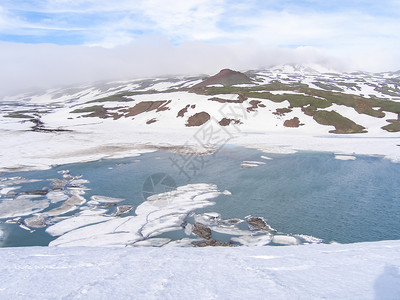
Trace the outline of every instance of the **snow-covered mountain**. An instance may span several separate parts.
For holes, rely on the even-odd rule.
[[[400,76],[399,72],[373,73],[339,73],[316,66],[296,66],[284,65],[265,70],[255,70],[242,73],[226,69],[213,76],[201,76],[141,79],[121,82],[111,82],[73,88],[49,90],[40,94],[27,94],[1,99],[0,130],[2,137],[2,149],[3,170],[10,168],[43,168],[53,164],[94,159],[112,156],[124,156],[146,145],[189,145],[196,148],[213,147],[216,142],[204,141],[199,145],[192,137],[205,126],[222,129],[235,138],[230,143],[267,147],[284,145],[293,149],[300,149],[383,155],[395,161],[400,159],[398,144],[400,128]],[[31,155],[24,155],[23,142],[30,143]],[[346,143],[337,138],[333,144],[331,137],[346,136]],[[377,138],[382,139],[380,144],[371,141]],[[14,149],[12,156],[6,148]]]

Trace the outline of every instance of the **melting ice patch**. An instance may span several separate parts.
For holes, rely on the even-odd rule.
[[[356,160],[356,157],[355,156],[347,155],[335,155],[335,159],[340,160]]]
[[[137,243],[158,235],[164,232],[172,231],[180,229],[185,219],[192,211],[215,204],[211,200],[221,194],[215,185],[209,184],[189,184],[178,188],[172,191],[151,196],[136,208],[136,216],[131,216],[120,218],[115,218],[96,224],[90,225],[69,231],[50,243],[50,246],[124,246]],[[80,216],[81,220],[88,219],[90,216]],[[156,239],[156,244],[160,245],[160,240]],[[146,245],[152,241],[146,241]]]
[[[84,196],[87,189],[84,185],[89,182],[79,176],[72,176],[67,169],[58,172],[63,177],[52,179],[49,187],[43,188],[44,194],[32,194],[37,191],[23,192],[19,186],[28,181],[22,178],[3,179],[0,184],[4,192],[0,194],[0,218],[8,218],[5,223],[15,224],[31,233],[47,226],[45,231],[56,239],[50,242],[50,246],[126,246],[143,247],[147,246],[164,247],[193,247],[199,245],[239,246],[290,245],[312,243],[321,243],[322,240],[307,236],[293,236],[278,234],[263,218],[249,216],[242,220],[236,218],[224,220],[219,213],[215,212],[196,213],[195,211],[215,204],[212,200],[221,195],[228,196],[232,194],[227,190],[220,192],[215,184],[189,184],[164,193],[149,196],[144,202],[137,207],[133,217],[129,212],[134,209],[131,205],[120,205],[126,199],[94,195],[87,202]],[[257,166],[264,162],[246,161],[244,163]],[[9,232],[5,232],[0,240],[5,240]],[[174,231],[172,235],[166,233]]]
[[[4,199],[0,201],[0,218],[10,218],[30,215],[45,210],[49,205],[49,201],[45,199],[36,199],[41,197],[37,195],[21,195],[13,199]]]
[[[241,168],[250,168],[260,166],[260,165],[264,165],[265,163],[266,162],[254,161],[243,161],[241,164]]]

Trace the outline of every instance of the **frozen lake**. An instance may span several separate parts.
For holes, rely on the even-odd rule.
[[[0,206],[0,246],[21,246],[47,245],[59,236],[79,228],[123,220],[128,220],[133,223],[139,221],[130,217],[137,215],[137,207],[145,202],[145,198],[191,184],[202,183],[202,198],[210,187],[213,197],[201,205],[189,206],[173,223],[166,213],[157,225],[159,234],[153,234],[140,239],[141,243],[149,238],[155,240],[150,245],[167,245],[168,241],[179,241],[184,240],[194,241],[198,238],[192,234],[190,225],[204,220],[211,229],[214,239],[239,245],[251,244],[248,237],[257,238],[257,245],[265,244],[276,245],[297,241],[297,243],[332,242],[346,243],[400,239],[400,165],[378,157],[360,156],[336,156],[332,153],[300,152],[293,154],[266,154],[256,150],[233,146],[226,146],[213,155],[201,156],[187,156],[167,151],[160,151],[143,154],[138,157],[57,166],[49,170],[2,174]],[[276,232],[267,234],[248,227],[248,215],[263,218]],[[166,204],[157,206],[157,213],[166,209],[177,215],[169,205],[181,197],[186,197],[188,191],[184,191]],[[281,243],[272,236],[289,236],[293,238]],[[71,226],[71,220],[77,221],[79,216],[80,225]],[[168,223],[165,227],[161,226],[163,222]]]

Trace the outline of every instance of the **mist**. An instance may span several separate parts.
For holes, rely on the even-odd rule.
[[[80,46],[63,46],[51,44],[42,44],[0,43],[0,63],[1,67],[0,76],[0,96],[15,94],[33,89],[43,89],[85,84],[105,80],[125,80],[143,77],[149,77],[173,75],[184,75],[213,74],[224,68],[239,70],[262,69],[278,64],[306,64],[313,63],[336,69],[340,69],[347,65],[344,61],[334,57],[323,51],[312,47],[282,48],[263,46],[254,41],[247,41],[235,44],[213,44],[202,42],[186,42],[179,45],[174,45],[165,38],[156,36],[142,38],[126,45],[109,49],[100,47]]]

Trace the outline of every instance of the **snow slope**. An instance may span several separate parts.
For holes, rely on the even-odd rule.
[[[400,161],[400,132],[389,132],[381,128],[400,117],[395,113],[386,110],[382,118],[359,113],[352,107],[334,104],[325,109],[334,111],[365,127],[368,133],[356,134],[332,134],[333,125],[322,125],[303,112],[301,106],[291,107],[288,100],[278,102],[250,96],[245,100],[240,100],[240,95],[231,93],[206,95],[185,89],[199,83],[200,78],[145,79],[122,82],[114,82],[69,89],[50,90],[39,94],[28,94],[0,99],[0,170],[5,172],[17,169],[47,169],[51,165],[139,155],[144,152],[153,150],[157,147],[190,145],[200,149],[207,143],[213,146],[225,142],[253,147],[257,144],[265,148],[285,146],[294,150],[315,150],[351,154],[382,155],[396,162]],[[340,91],[341,95],[357,95],[366,99],[377,97],[384,101],[392,101],[393,106],[398,104],[400,97],[399,77],[397,73],[326,73],[331,70],[320,70],[314,66],[279,66],[266,70],[252,72],[255,90],[285,97],[306,95],[287,88],[300,83],[312,88],[313,93],[320,91]],[[210,116],[210,120],[199,127],[186,127],[189,117],[206,111]],[[129,115],[128,111],[141,103],[152,103],[165,101],[163,109],[153,109]],[[199,142],[199,136],[211,131],[223,133],[222,141],[208,136],[209,140]],[[93,107],[99,107],[105,111],[105,115],[87,117]],[[297,128],[284,126],[285,122],[298,117],[301,125]],[[238,122],[223,126],[219,124],[224,117]],[[42,122],[44,128],[34,129],[35,122]],[[316,95],[315,99],[324,99]],[[278,113],[278,109],[287,111]]]
[[[36,247],[32,248],[0,248],[1,272],[0,279],[0,299],[198,299],[400,299],[400,241],[385,241],[373,243],[318,245],[275,247],[205,248],[201,249],[185,248],[87,248],[83,247],[73,248]]]

